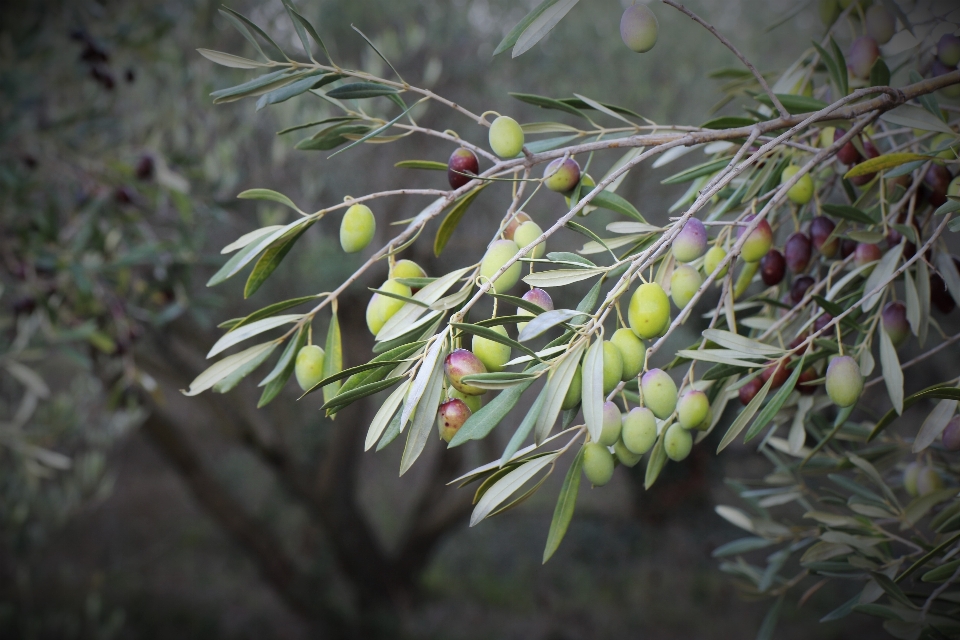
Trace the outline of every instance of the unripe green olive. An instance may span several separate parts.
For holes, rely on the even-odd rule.
[[[913,462],[906,467],[903,476],[903,482],[904,488],[909,495],[916,497],[918,494],[917,482],[920,470],[924,466],[917,462]]]
[[[690,218],[685,222],[683,227],[674,239],[672,245],[672,252],[677,262],[686,263],[694,261],[705,253],[707,249],[708,240],[706,228],[698,218]]]
[[[670,320],[670,307],[669,300],[659,284],[651,282],[642,285],[632,294],[628,311],[628,320],[630,327],[638,337],[648,339],[660,336],[666,329]]]
[[[626,447],[622,440],[618,440],[614,445],[614,452],[617,459],[624,466],[632,468],[642,459],[642,455],[639,455],[632,452]]]
[[[652,49],[657,42],[659,29],[657,18],[650,8],[642,4],[633,4],[625,10],[621,18],[620,29],[621,37],[625,45],[634,52],[643,53]]]
[[[814,184],[812,178],[808,172],[802,176],[787,192],[787,197],[796,204],[803,205],[807,203],[812,199],[814,191]],[[790,180],[800,170],[799,166],[791,164],[784,169],[781,174],[781,185]]]
[[[441,404],[438,409],[437,422],[438,430],[441,438],[448,443],[471,415],[472,413],[464,401],[457,399],[451,399]]]
[[[866,10],[865,23],[867,34],[873,38],[880,45],[887,44],[895,33],[896,27],[896,19],[892,12],[881,4],[875,4]]]
[[[706,418],[710,410],[709,400],[703,391],[695,390],[689,390],[680,398],[677,405],[678,418],[678,422],[684,429],[693,429],[698,427]]]
[[[619,410],[613,402],[607,400],[602,407],[602,430],[598,442],[605,446],[612,446],[620,439],[622,418]]]
[[[368,327],[372,334],[376,335],[384,325],[405,303],[401,300],[378,294],[374,294],[368,304],[366,312],[366,319]],[[380,289],[392,293],[409,297],[412,293],[410,288],[392,279],[388,279],[381,285]]]
[[[300,387],[306,392],[323,379],[323,371],[325,356],[324,350],[320,347],[316,345],[308,345],[301,348],[297,355],[295,363],[295,376]]]
[[[836,128],[831,126],[827,126],[822,129],[819,138],[819,146],[822,148],[828,148],[834,143]]]
[[[528,221],[521,224],[516,230],[514,236],[514,240],[520,249],[528,246],[541,236],[543,232],[540,226],[536,222]],[[525,256],[528,258],[541,258],[545,252],[545,242],[540,242]]]
[[[571,410],[575,408],[581,403],[582,395],[582,367],[578,365],[572,379],[561,406],[562,410]]]
[[[664,450],[669,459],[676,461],[682,461],[690,454],[693,444],[692,434],[678,423],[674,423],[668,428],[664,437]]]
[[[602,486],[607,484],[611,480],[614,469],[614,460],[608,449],[604,446],[595,442],[584,445],[583,466],[583,471],[589,482],[594,486]]]
[[[483,364],[488,372],[498,372],[503,370],[505,364],[510,360],[511,348],[507,345],[495,341],[475,334],[472,340],[472,351]],[[507,333],[506,329],[502,325],[489,328],[497,333],[506,337]]]
[[[579,164],[572,158],[568,157],[566,158],[558,158],[549,163],[544,170],[543,184],[551,191],[562,193],[566,193],[574,189],[580,180],[580,169]]]
[[[717,268],[721,261],[727,256],[727,252],[722,248],[718,246],[714,246],[709,249],[705,255],[703,267],[704,273],[708,276],[718,269]],[[728,270],[728,266],[726,265],[716,274],[716,281],[725,276]]]
[[[448,354],[444,362],[444,370],[448,380],[457,390],[468,395],[482,395],[486,390],[462,382],[463,377],[470,375],[485,373],[486,369],[477,356],[465,349],[457,349]]]
[[[695,429],[699,431],[708,431],[712,423],[712,419],[713,415],[712,409],[708,406],[707,411],[702,421],[693,427]]]
[[[604,341],[602,345],[603,357],[603,392],[606,394],[613,390],[622,379],[623,365],[619,349],[611,341]]]
[[[831,361],[827,369],[825,384],[828,395],[835,404],[840,407],[849,407],[856,403],[863,389],[863,378],[857,363],[851,356],[838,356]]]
[[[499,116],[493,122],[490,127],[488,139],[491,150],[502,158],[513,158],[521,152],[524,142],[524,134],[521,127],[514,119],[507,116]]]
[[[480,276],[489,280],[509,260],[520,250],[515,240],[496,240],[488,250],[481,263],[480,270]],[[518,261],[510,266],[493,284],[493,289],[500,293],[506,292],[518,282],[522,273],[522,264]]]
[[[348,208],[342,220],[340,228],[340,242],[343,250],[348,253],[358,252],[366,247],[372,239],[376,230],[376,223],[375,218],[370,208],[362,204],[355,204]]]
[[[960,195],[960,176],[957,176],[949,183],[948,188],[947,195],[956,197]]]
[[[700,288],[702,284],[702,279],[698,270],[690,265],[684,264],[676,267],[671,277],[671,296],[674,302],[679,309],[684,309]]]
[[[769,224],[766,220],[761,220],[755,229],[751,232],[742,246],[741,251],[741,256],[744,261],[750,263],[757,262],[763,258],[767,253],[772,245],[772,230]],[[739,226],[737,233],[739,238],[745,233],[747,226]],[[756,216],[750,215],[743,219],[744,225],[748,225]]]
[[[614,333],[610,340],[618,349],[620,353],[622,364],[622,380],[627,381],[637,377],[642,370],[644,362],[645,350],[643,342],[628,328],[621,328]]]
[[[673,413],[677,405],[677,387],[670,375],[659,369],[651,369],[641,377],[641,386],[644,405],[648,408],[660,419],[665,419]]]
[[[956,155],[951,147],[957,142],[957,138],[950,134],[942,133],[933,137],[928,144],[930,151],[940,150],[933,154],[937,157],[949,160],[956,160]]]
[[[638,406],[623,416],[621,436],[625,446],[634,454],[641,455],[650,450],[656,441],[657,435],[657,426],[655,416],[648,408]]]
[[[468,395],[458,391],[455,387],[451,386],[447,390],[447,398],[451,400],[456,399],[463,401],[471,412],[477,412],[481,407],[481,396],[477,395]]]
[[[943,488],[943,482],[940,476],[934,468],[930,466],[925,466],[919,470],[916,482],[916,488],[919,496],[925,496],[930,494]]]
[[[818,0],[818,8],[820,17],[824,25],[828,27],[833,24],[836,19],[839,15],[841,10],[838,4],[837,0]]]
[[[404,259],[396,262],[390,270],[389,275],[389,279],[410,278],[424,278],[427,274],[415,261]]]

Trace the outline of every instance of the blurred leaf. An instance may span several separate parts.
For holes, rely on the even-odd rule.
[[[934,93],[917,96],[917,101],[932,115],[943,122],[944,119],[939,105]],[[911,83],[921,82],[923,79],[916,70],[911,70],[909,75]]]
[[[822,101],[811,97],[801,95],[776,93],[778,99],[784,107],[791,115],[815,112],[822,110],[830,105]],[[764,93],[758,93],[753,97],[759,102],[770,108],[773,107],[772,101],[768,95]]]
[[[750,118],[739,116],[723,116],[709,120],[700,126],[705,129],[719,130],[749,126],[756,124],[757,120]]]
[[[259,357],[264,351],[273,350],[277,343],[272,341],[254,346],[236,354],[227,357],[213,364],[192,381],[188,390],[181,391],[184,395],[194,396],[205,391],[251,361]]]
[[[891,75],[890,70],[881,57],[878,57],[871,68],[869,78],[869,85],[882,87],[890,85]]]
[[[896,350],[888,333],[882,327],[878,327],[880,346],[880,357],[883,376],[888,393],[894,408],[898,414],[902,414],[903,410],[904,378]]]
[[[865,160],[854,166],[843,175],[845,179],[862,176],[889,169],[902,165],[908,162],[929,159],[929,157],[921,154],[905,152],[887,154]],[[868,223],[873,223],[872,218]],[[825,209],[829,205],[823,205]],[[862,222],[865,220],[856,220]]]
[[[293,202],[290,198],[278,192],[268,189],[258,188],[260,189],[249,189],[238,194],[237,198],[242,199],[246,199],[267,200],[283,204],[293,209],[298,212],[303,213]]]
[[[756,640],[770,640],[773,636],[780,614],[784,598],[784,595],[780,595],[768,611],[764,618],[757,635]]]
[[[480,185],[456,200],[453,207],[444,218],[437,232],[434,242],[434,255],[438,257],[440,255],[459,224],[463,216],[474,200],[486,185]]]
[[[640,119],[645,119],[641,115],[625,107],[597,101],[591,101],[596,104],[599,104],[609,110],[622,115],[631,116]],[[595,110],[594,106],[579,98],[564,98],[559,101],[575,108],[583,110]]]
[[[957,268],[951,255],[944,251],[940,251],[936,257],[936,265],[945,283],[947,289],[954,300],[960,300],[960,273]]]
[[[575,457],[566,475],[559,494],[550,526],[542,560],[544,564],[550,559],[560,545],[571,522],[581,481],[581,473],[583,461],[583,451],[582,447]]]
[[[757,412],[766,397],[772,385],[773,376],[771,376],[752,399],[743,409],[731,425],[719,444],[717,451],[718,453],[728,446],[739,434]]]
[[[827,67],[828,73],[834,85],[837,89],[841,97],[846,95],[844,88],[846,84],[847,71],[844,65],[838,65],[837,61],[822,47],[817,42],[811,42],[819,54],[825,66]]]
[[[531,48],[550,32],[563,17],[577,4],[578,0],[544,0],[541,6],[545,5],[523,30],[517,38],[511,55],[514,59]]]
[[[256,69],[267,65],[245,58],[221,52],[200,48],[196,50],[206,58],[220,65],[234,68],[247,69]]]
[[[841,97],[845,96],[849,94],[849,88],[848,84],[849,78],[847,71],[847,64],[843,53],[831,35],[829,41],[834,58],[840,82],[839,88]]]
[[[398,168],[405,168],[429,170],[447,171],[448,167],[447,163],[425,160],[405,160],[395,163],[394,166]]]
[[[920,520],[936,505],[956,497],[958,490],[956,487],[946,487],[916,498],[905,508],[901,525],[901,530],[905,530],[915,525]]]
[[[718,558],[733,555],[737,555],[768,547],[777,543],[773,540],[759,537],[745,537],[725,544],[718,547],[712,552],[712,557]]]
[[[531,153],[535,154],[544,152],[561,147],[574,140],[580,137],[579,135],[568,135],[529,142],[525,144],[525,148]]]
[[[522,102],[543,108],[557,110],[582,118],[587,119],[587,117],[581,110],[554,98],[530,94],[510,92],[509,95]]]
[[[281,135],[290,132],[323,124],[351,121],[359,120],[354,116],[336,116],[288,127],[277,132],[277,135]],[[332,75],[328,75],[323,77],[328,80]]]
[[[795,387],[804,365],[804,359],[802,356],[800,361],[795,367],[793,372],[785,383],[781,387],[770,401],[757,416],[744,438],[744,442],[747,442],[757,435],[776,415],[780,410]],[[788,363],[784,363],[780,365],[786,367]]]
[[[945,133],[956,135],[941,119],[920,107],[909,105],[902,105],[880,115],[880,119],[895,125],[930,131]]]
[[[833,216],[865,224],[872,225],[878,223],[875,219],[858,208],[846,205],[823,204],[821,208],[825,212]],[[887,156],[881,156],[864,162],[857,166],[856,169],[867,163]]]
[[[679,184],[691,181],[697,178],[715,173],[717,171],[724,168],[729,164],[730,158],[723,158],[709,161],[684,170],[661,181],[661,184],[668,185]]]
[[[339,100],[352,99],[362,99],[397,94],[397,90],[386,85],[372,82],[354,82],[334,88],[327,92],[328,96]]]
[[[890,279],[896,270],[903,252],[904,243],[902,242],[895,247],[887,251],[878,262],[868,277],[864,286],[864,293],[868,293],[877,287],[882,283]],[[862,302],[861,307],[864,312],[870,311],[879,301],[883,295],[885,289],[880,290],[866,298]]]
[[[924,582],[944,582],[954,574],[960,566],[960,560],[954,560],[941,565],[940,566],[925,573],[920,579]]]

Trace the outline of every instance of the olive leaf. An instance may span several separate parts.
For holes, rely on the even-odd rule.
[[[551,522],[543,555],[542,561],[543,565],[552,557],[562,541],[572,519],[580,486],[583,461],[583,449],[581,448],[574,459],[566,475],[558,497],[557,502]]]

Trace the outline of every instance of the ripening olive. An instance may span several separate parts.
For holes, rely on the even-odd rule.
[[[893,301],[886,304],[881,313],[882,327],[896,347],[900,346],[909,336],[910,332],[910,326],[907,319],[906,308],[902,302],[897,301]]]
[[[806,292],[815,282],[813,278],[808,276],[800,276],[802,277],[795,278],[791,286],[789,297],[790,301],[795,305],[800,304]]]
[[[665,419],[673,413],[677,405],[677,387],[670,375],[659,369],[650,369],[641,378],[641,386],[644,405],[648,408],[660,419]]]
[[[805,234],[801,232],[796,232],[787,239],[784,247],[785,257],[785,261],[789,269],[794,273],[801,273],[805,271],[809,265],[811,254],[811,243],[809,237]]]
[[[645,350],[643,342],[628,328],[621,328],[614,333],[610,340],[618,349],[620,353],[622,364],[622,380],[627,381],[637,377],[642,370],[644,362]]]
[[[487,371],[492,372],[497,372],[502,371],[505,365],[510,359],[511,348],[507,345],[495,341],[475,334],[472,340],[472,351],[483,364]],[[494,332],[505,337],[507,336],[507,330],[501,325],[489,328]]]
[[[516,230],[514,236],[514,240],[519,248],[523,248],[531,244],[543,234],[541,227],[535,222],[529,221],[520,225]],[[541,258],[545,252],[545,242],[540,242],[531,249],[526,255],[527,258]]]
[[[622,418],[619,410],[613,402],[607,401],[602,408],[602,430],[598,442],[605,446],[612,446],[620,439]]]
[[[376,335],[387,321],[405,304],[402,300],[378,294],[374,294],[368,304],[366,312],[366,319],[368,327],[372,334]],[[379,287],[384,291],[410,297],[412,293],[410,288],[392,279],[388,279]]]
[[[437,424],[440,437],[446,442],[449,443],[453,437],[471,415],[472,413],[464,401],[457,399],[453,399],[445,401],[439,406],[437,418]]]
[[[807,203],[812,199],[814,191],[814,185],[813,180],[809,173],[805,173],[787,192],[787,197],[796,204],[803,205]],[[784,169],[781,174],[781,185],[787,182],[801,170],[799,166],[791,164]]]
[[[485,373],[486,369],[478,357],[470,351],[461,348],[455,350],[448,354],[444,362],[444,370],[448,380],[458,391],[468,395],[482,395],[486,390],[462,382],[462,378],[469,375]]]
[[[835,228],[834,222],[828,218],[823,216],[818,216],[811,221],[810,232],[813,246],[823,255],[828,258],[832,257],[836,254],[839,247],[839,243],[837,237],[831,237]]]
[[[879,260],[882,256],[882,252],[879,246],[875,244],[862,243],[858,243],[854,253],[854,262],[859,267]],[[866,275],[873,269],[865,269],[863,273]]]
[[[685,263],[691,262],[702,256],[707,249],[707,231],[702,222],[696,218],[690,218],[685,222],[683,227],[673,241],[672,248],[673,255],[678,262]]]
[[[748,236],[741,249],[741,256],[745,262],[757,262],[768,252],[772,244],[772,230],[769,224],[766,220],[761,220],[754,230]],[[744,226],[738,226],[737,238],[742,237],[749,225],[755,217],[754,215],[747,215],[742,222]]]
[[[724,249],[718,246],[713,246],[705,254],[703,267],[704,273],[708,276],[714,273],[722,260],[726,257],[727,253]],[[718,280],[726,275],[728,268],[726,264],[716,275],[716,279]]]
[[[860,78],[868,78],[873,65],[880,56],[880,52],[876,42],[871,36],[861,36],[854,41],[851,46],[846,57],[847,66],[853,76]]]
[[[456,399],[463,401],[471,412],[475,412],[481,408],[481,396],[475,395],[468,395],[461,392],[452,386],[447,388],[447,399],[451,400]]]
[[[543,184],[550,190],[555,192],[564,193],[571,191],[577,185],[580,180],[580,169],[579,164],[572,158],[569,157],[565,158],[559,158],[554,160],[548,164],[544,171],[543,178]]]
[[[787,367],[785,363],[771,363],[761,373],[760,379],[765,383],[771,378],[773,378],[771,385],[772,388],[778,388],[782,386],[790,376],[791,372]]]
[[[521,211],[514,214],[508,222],[503,231],[503,238],[510,240],[514,240],[515,233],[519,226],[526,222],[533,220],[529,215]]]
[[[960,416],[954,416],[948,423],[944,429],[941,436],[943,446],[950,451],[960,451]]]
[[[702,281],[699,271],[690,265],[686,264],[682,264],[675,268],[671,277],[671,296],[674,302],[679,309],[683,309],[690,301],[701,287]]]
[[[642,459],[642,455],[639,455],[632,452],[626,447],[622,440],[618,440],[614,445],[614,453],[618,461],[626,467],[631,468],[635,466]]]
[[[917,481],[920,471],[923,467],[919,462],[913,462],[906,466],[903,475],[903,484],[904,488],[908,494],[914,497],[918,495]]]
[[[305,391],[310,389],[324,378],[323,372],[325,356],[324,350],[320,347],[316,345],[308,345],[301,348],[297,355],[295,363],[295,377],[300,387]]]
[[[816,391],[816,386],[810,383],[817,379],[818,375],[816,371],[813,367],[810,367],[801,372],[797,382],[796,388],[801,395],[813,395]]]
[[[774,286],[780,283],[785,276],[786,264],[784,257],[777,249],[772,249],[760,260],[760,267],[761,277],[764,283],[769,286]]]
[[[480,276],[488,281],[520,250],[515,240],[496,240],[487,251],[480,265]],[[493,283],[493,288],[496,292],[503,293],[515,286],[522,274],[522,263],[516,261]]]
[[[522,297],[523,300],[530,302],[538,306],[545,311],[549,311],[554,310],[554,305],[551,297],[545,290],[534,288],[525,293]],[[534,313],[522,308],[517,308],[517,315],[523,315],[533,317]],[[518,321],[517,326],[518,331],[522,331],[528,323]]]
[[[624,11],[620,24],[620,34],[625,45],[634,52],[643,53],[652,49],[658,40],[658,21],[652,10],[643,4],[633,4]]]
[[[940,62],[949,67],[956,67],[960,61],[960,38],[952,34],[944,34],[937,43],[937,56]]]
[[[582,367],[578,365],[568,388],[561,406],[561,410],[571,410],[575,408],[581,403],[582,397]]]
[[[594,486],[602,486],[606,484],[611,480],[614,469],[614,460],[608,449],[601,444],[595,442],[584,445],[583,464],[583,471],[588,480]]]
[[[639,338],[648,339],[661,335],[666,329],[670,320],[669,300],[659,284],[651,282],[642,285],[632,294],[628,311],[628,320],[630,327]]]
[[[521,152],[524,142],[524,134],[521,127],[514,119],[507,116],[498,116],[491,125],[488,138],[490,147],[500,158],[513,158]]]
[[[838,356],[833,359],[827,368],[825,386],[830,399],[838,406],[843,408],[851,406],[856,403],[863,389],[863,378],[857,363],[851,356]]]
[[[813,326],[813,330],[816,334],[826,327],[833,319],[832,315],[828,313],[824,312],[819,316],[817,317]]]
[[[934,468],[930,466],[923,466],[918,473],[916,483],[917,494],[922,497],[938,491],[943,488],[943,482],[940,476]]]
[[[370,208],[362,204],[355,204],[348,208],[342,220],[340,228],[340,242],[344,252],[353,253],[362,250],[371,242],[376,230],[376,223],[375,218]]]
[[[764,384],[759,376],[751,379],[738,389],[738,395],[740,402],[744,405],[749,404],[760,390]]]
[[[867,9],[865,17],[866,27],[867,34],[875,40],[880,45],[886,44],[893,36],[895,32],[896,20],[893,14],[882,4],[876,4]]]
[[[693,429],[700,425],[705,419],[710,410],[709,400],[703,391],[695,390],[687,390],[679,400],[677,406],[678,422],[684,429]]]
[[[623,366],[620,352],[616,345],[609,341],[603,341],[602,345],[603,359],[603,392],[606,394],[613,390],[621,380],[623,373]]]
[[[647,407],[636,407],[622,417],[622,426],[621,437],[626,447],[635,454],[642,455],[652,448],[657,438],[657,428],[655,416]]]
[[[664,450],[669,459],[676,461],[682,461],[688,456],[692,449],[693,443],[692,435],[689,430],[685,429],[679,423],[675,423],[668,428],[664,438]]]
[[[451,155],[448,161],[447,177],[451,188],[458,189],[472,180],[472,178],[462,174],[466,173],[476,175],[479,173],[479,164],[477,156],[470,150],[462,147],[455,150]]]
[[[846,165],[852,165],[857,163],[861,158],[860,153],[852,141],[847,141],[837,152],[836,156],[839,161]],[[840,128],[836,128],[834,134],[834,142],[838,141],[846,135],[846,130]]]

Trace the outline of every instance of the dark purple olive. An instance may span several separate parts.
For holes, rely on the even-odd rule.
[[[740,402],[744,405],[747,405],[756,395],[762,387],[764,383],[760,377],[755,377],[741,387],[738,393]]]
[[[451,155],[448,161],[448,181],[452,189],[457,189],[463,186],[472,180],[470,177],[462,174],[467,173],[475,175],[479,173],[479,163],[476,155],[470,150],[462,147],[455,150]]]
[[[954,416],[946,426],[941,436],[944,447],[950,451],[960,451],[960,416]]]
[[[808,384],[817,378],[817,371],[811,367],[804,370],[799,376],[796,387],[799,393],[805,395],[813,395],[816,391],[816,385]]]
[[[836,227],[833,221],[823,216],[818,216],[811,221],[810,230],[810,234],[813,246],[823,255],[828,258],[832,257],[836,254],[839,247],[839,240],[835,237],[830,237]]]
[[[135,175],[140,180],[148,180],[154,175],[154,162],[151,156],[147,155],[143,155],[138,161],[135,168]]]
[[[790,350],[795,349],[801,345],[808,337],[807,333],[802,333],[794,338],[788,346]]]
[[[942,165],[932,164],[927,171],[924,177],[923,183],[928,190],[929,203],[935,207],[939,207],[946,202],[947,193],[952,177],[948,169]]]
[[[838,150],[836,156],[840,162],[848,166],[857,163],[861,157],[859,152],[852,141],[848,141],[845,145]],[[847,132],[841,128],[836,128],[834,135],[834,142],[839,141]]]
[[[809,238],[806,234],[800,232],[796,232],[787,239],[784,249],[786,266],[794,273],[801,273],[805,271],[809,265],[811,254],[811,242]]]
[[[841,259],[845,259],[855,252],[857,244],[854,240],[845,238],[841,240],[840,247],[840,255]]]
[[[899,346],[909,337],[910,329],[906,314],[906,307],[902,302],[894,301],[886,304],[881,313],[881,318],[883,329],[890,338],[894,346]]]
[[[932,273],[930,279],[930,293],[931,301],[943,314],[948,314],[955,308],[956,303],[946,286],[945,282],[938,273]],[[960,264],[955,257],[954,261],[960,269]]]
[[[765,284],[769,286],[773,286],[778,284],[784,279],[786,265],[784,257],[777,249],[772,249],[760,260],[760,268],[761,276]]]
[[[854,177],[850,179],[850,182],[856,186],[862,186],[872,181],[877,174],[874,172],[868,174]],[[863,143],[864,150],[868,160],[879,156],[880,154],[872,142],[868,140],[864,140]]]
[[[814,332],[818,332],[825,328],[833,319],[833,316],[825,312],[818,316],[814,323]]]
[[[801,276],[793,280],[790,292],[790,299],[793,304],[799,304],[803,299],[806,292],[814,283],[814,278],[807,276]]]

